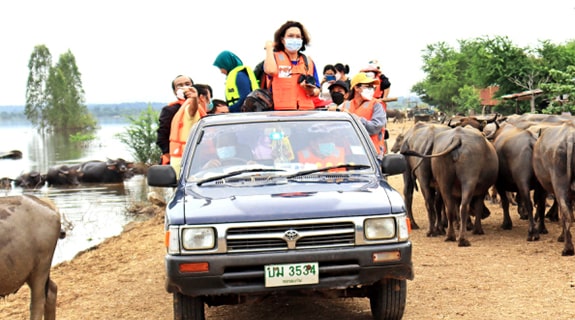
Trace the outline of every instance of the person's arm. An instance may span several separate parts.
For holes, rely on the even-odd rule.
[[[236,79],[236,85],[238,90],[239,98],[233,105],[229,106],[229,112],[240,112],[243,104],[247,96],[251,91],[251,82],[247,73],[243,72],[238,72]]]
[[[186,99],[182,107],[184,107],[189,116],[192,117],[195,115],[198,110],[198,95],[197,90],[193,87],[187,87],[184,91],[184,95]]]
[[[309,86],[305,85],[305,81],[299,84],[305,89],[307,95],[311,97],[318,97],[321,92],[320,88],[319,87],[319,82],[318,77],[317,70],[314,63],[313,74],[315,82],[315,86]]]
[[[389,94],[391,84],[388,78],[382,73],[380,76],[380,80],[381,82],[380,87],[383,93],[382,96],[383,99],[387,98]]]
[[[382,104],[376,102],[373,107],[373,112],[371,120],[368,120],[364,118],[360,118],[366,129],[369,134],[371,135],[379,133],[386,124],[386,115],[384,110]]]
[[[264,71],[267,75],[274,76],[278,71],[277,64],[275,60],[274,51],[274,42],[272,41],[267,41],[265,45],[266,55],[264,62]]]

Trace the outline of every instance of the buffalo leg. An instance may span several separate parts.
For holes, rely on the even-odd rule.
[[[546,201],[547,195],[544,189],[540,186],[534,189],[534,201],[536,209],[536,214],[534,218],[537,223],[537,229],[540,234],[547,234],[548,232],[545,225],[545,215]]]
[[[445,201],[446,213],[448,223],[446,237],[445,241],[456,241],[456,238],[454,224],[456,223],[457,217],[457,207],[455,202],[452,199],[450,200]]]
[[[570,229],[573,222],[573,212],[571,207],[571,203],[568,198],[568,194],[558,194],[555,191],[556,201],[557,201],[563,230],[562,235],[558,240],[559,241],[564,240],[564,248],[562,252],[562,256],[571,256],[575,255],[574,249],[571,236]]]
[[[415,221],[413,214],[412,208],[413,198],[414,187],[415,181],[410,172],[406,172],[403,176],[404,184],[403,193],[406,206],[407,213],[410,220],[411,229],[414,230],[419,229],[419,227]]]
[[[507,196],[507,192],[503,190],[503,188],[499,187],[501,188],[497,188],[499,196],[501,201],[501,205],[503,212],[503,224],[502,222],[501,228],[505,230],[511,230],[512,228],[512,221],[510,217],[509,210],[509,200]]]
[[[56,312],[57,290],[57,285],[50,279],[49,279],[47,284],[46,293],[46,302],[45,306],[44,319],[47,320],[55,320],[56,318]]]

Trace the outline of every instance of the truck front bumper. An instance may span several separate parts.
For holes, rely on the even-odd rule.
[[[166,255],[166,288],[168,292],[177,292],[191,296],[203,296],[233,294],[245,294],[274,292],[280,290],[314,290],[343,289],[363,285],[369,285],[385,278],[390,278],[402,280],[407,279],[411,280],[414,276],[411,253],[412,246],[410,241],[401,243],[372,246],[360,246],[345,248],[314,250],[292,250],[277,252],[206,255],[188,255],[182,256]],[[319,262],[319,284],[267,288],[265,284],[264,266],[271,264],[301,263],[302,262]],[[180,272],[180,264],[208,262],[209,267],[207,272]],[[397,253],[397,260],[381,262],[374,262],[374,253],[391,252]]]

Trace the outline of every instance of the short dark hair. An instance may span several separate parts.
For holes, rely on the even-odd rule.
[[[323,74],[324,74],[328,71],[330,70],[334,72],[334,73],[336,72],[336,68],[332,64],[328,64],[324,66],[323,70]]]
[[[171,83],[172,89],[174,92],[176,88],[175,87],[175,80],[180,77],[187,77],[190,81],[192,84],[193,85],[194,83],[191,77],[183,75],[177,75],[173,80]]]
[[[211,86],[205,84],[194,84],[193,87],[198,91],[198,95],[208,96],[207,95],[209,91],[210,97],[212,97],[213,93]]]

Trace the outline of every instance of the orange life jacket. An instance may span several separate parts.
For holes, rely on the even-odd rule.
[[[315,155],[314,153],[307,149],[302,150],[298,152],[298,161],[301,163],[308,163],[317,165],[318,168],[328,167],[329,166],[333,166],[345,163],[345,154],[344,149],[340,147],[336,147],[336,152],[328,157],[322,158]]]
[[[297,64],[293,65],[287,54],[283,51],[274,53],[276,63],[278,68],[277,73],[273,76],[271,85],[273,94],[274,106],[274,110],[313,110],[315,107],[313,101],[313,97],[308,96],[305,90],[300,86],[298,82],[300,75],[313,75],[314,66],[312,61],[303,55],[299,55]]]
[[[171,123],[170,136],[170,157],[177,157],[181,158],[183,153],[184,148],[188,137],[184,135],[182,131],[184,127],[184,119],[187,107],[187,104],[184,102],[178,111],[174,116]],[[199,103],[197,112],[201,118],[207,115],[206,110]]]
[[[373,115],[373,108],[376,103],[381,102],[377,99],[371,99],[366,107],[361,107],[364,105],[364,101],[358,106],[354,98],[350,103],[349,112],[366,119],[367,120],[371,120]],[[384,139],[385,127],[383,127],[381,131],[378,133],[370,135],[372,142],[378,153],[378,154],[385,153],[385,143]]]

